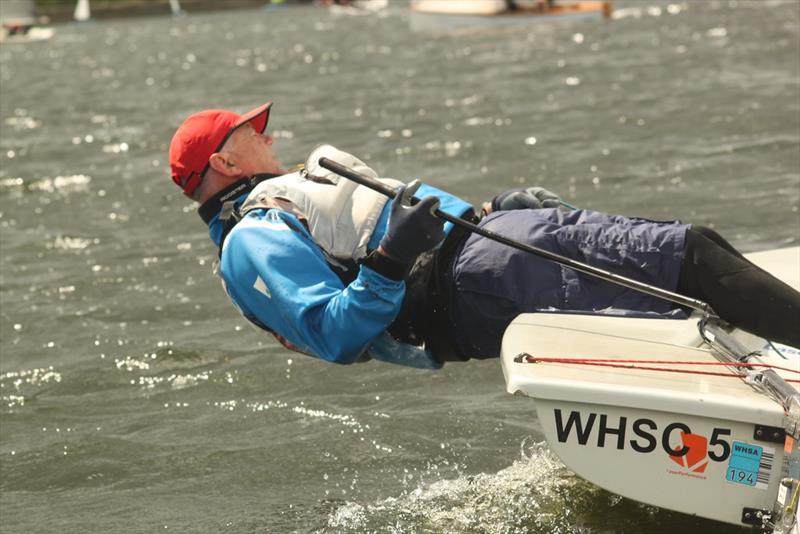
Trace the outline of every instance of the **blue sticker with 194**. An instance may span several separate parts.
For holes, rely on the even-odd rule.
[[[726,481],[762,489],[767,489],[772,463],[772,449],[765,450],[762,446],[742,442],[734,441],[728,466],[726,472]]]

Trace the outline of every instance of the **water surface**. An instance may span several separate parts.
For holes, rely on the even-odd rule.
[[[614,496],[577,478],[548,451],[531,400],[506,394],[498,361],[449,365],[435,373],[376,363],[341,368],[288,352],[249,325],[231,307],[210,270],[216,254],[193,205],[169,182],[166,150],[173,131],[188,114],[210,106],[244,111],[268,100],[276,101],[271,124],[284,162],[300,162],[317,143],[328,142],[356,153],[386,177],[422,178],[478,204],[506,187],[544,185],[578,206],[651,218],[680,219],[714,227],[745,252],[800,244],[800,13],[795,1],[707,2],[618,2],[618,19],[444,34],[412,34],[400,1],[381,16],[336,16],[314,7],[243,11],[59,26],[49,42],[0,48],[0,397],[0,532],[531,532],[731,532],[731,527],[675,514]]]

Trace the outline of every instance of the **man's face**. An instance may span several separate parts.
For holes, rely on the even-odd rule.
[[[273,148],[274,138],[267,133],[260,134],[248,123],[237,129],[225,144],[224,150],[229,153],[230,158],[235,165],[241,169],[243,175],[248,176],[261,173],[271,173],[280,174],[284,172],[283,166],[275,154]]]

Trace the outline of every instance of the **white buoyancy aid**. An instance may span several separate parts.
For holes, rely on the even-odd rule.
[[[304,218],[315,242],[332,257],[357,260],[367,255],[367,246],[374,231],[388,198],[381,194],[347,179],[319,166],[318,162],[321,157],[326,157],[376,179],[393,187],[400,187],[403,183],[394,179],[379,178],[375,172],[359,159],[330,145],[321,145],[312,151],[303,170],[261,182],[250,193],[239,209],[242,215],[253,209],[275,207],[274,200],[290,202],[295,213]]]
[[[312,151],[307,159],[304,170],[265,180],[254,187],[238,210],[240,218],[252,209],[280,209],[294,214],[303,219],[316,243],[331,257],[357,260],[366,256],[368,245],[388,198],[383,195],[340,176],[319,166],[318,162],[321,157],[326,157],[394,187],[403,186],[402,182],[392,179],[378,178],[377,173],[353,155],[339,150],[330,145],[321,145]],[[424,348],[399,342],[385,331],[373,341],[368,350],[369,358],[406,366],[428,369],[439,369],[442,365]],[[282,337],[250,316],[245,315],[253,324],[272,333],[283,345],[291,350],[298,350]],[[222,277],[223,288],[226,283]]]

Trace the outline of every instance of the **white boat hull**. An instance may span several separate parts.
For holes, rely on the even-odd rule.
[[[554,9],[545,12],[529,9],[506,10],[506,1],[483,3],[473,1],[435,0],[412,0],[410,15],[410,28],[416,32],[441,31],[461,29],[549,23],[590,18],[599,19],[611,16],[611,1],[579,1],[569,4],[557,4]]]
[[[537,412],[549,444],[559,443],[557,453],[564,464],[587,480],[607,490],[638,501],[692,515],[744,526],[742,515],[745,509],[772,511],[781,480],[776,475],[783,459],[782,444],[757,442],[753,440],[753,424],[685,414],[595,404],[537,400]],[[575,415],[587,425],[594,416],[594,424],[585,432],[586,442],[580,444],[577,431],[566,432],[554,424],[554,414],[562,414],[562,423]],[[726,479],[729,468],[733,476],[757,481],[764,477],[769,483],[755,486],[731,482]],[[664,447],[665,443],[672,449],[685,445],[690,447],[690,454],[682,457],[671,456]],[[756,471],[736,470],[735,462],[756,460]],[[730,447],[758,448],[756,453],[744,456],[731,454]]]
[[[0,42],[7,44],[21,44],[48,40],[54,35],[55,31],[53,28],[43,27],[39,27],[33,26],[24,33],[14,34],[10,33],[5,27],[0,30]]]
[[[582,477],[610,491],[638,501],[694,515],[743,526],[758,521],[757,514],[771,512],[776,501],[792,493],[781,486],[786,446],[800,462],[800,449],[786,438],[785,428],[790,420],[780,404],[737,377],[704,373],[730,374],[734,371],[720,363],[700,335],[697,317],[680,320],[539,313],[521,315],[509,326],[504,337],[501,358],[508,392],[534,398],[538,417],[549,445],[568,467]],[[795,287],[800,287],[800,247],[752,256],[753,260]],[[800,379],[792,370],[800,370],[800,351],[785,346],[779,355],[760,340],[743,332],[736,335],[740,341],[763,352],[760,361],[789,369],[775,371],[786,380]],[[610,360],[599,366],[558,360]],[[652,368],[667,368],[683,372],[657,370]],[[697,362],[712,364],[698,367]]]

